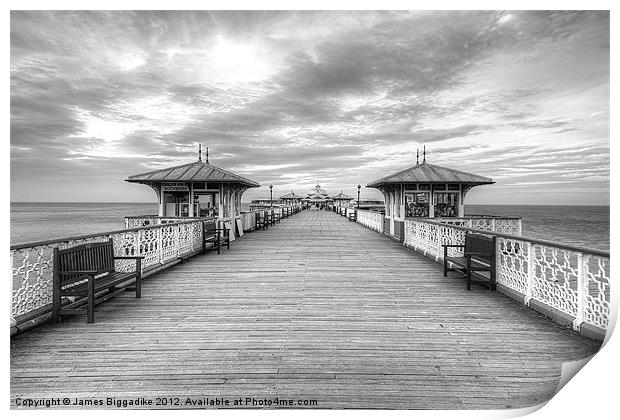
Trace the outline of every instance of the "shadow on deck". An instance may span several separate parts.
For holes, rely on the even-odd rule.
[[[452,273],[444,279],[440,266],[389,239],[333,213],[321,211],[304,211],[265,231],[252,232],[231,244],[231,250],[197,257],[146,280],[140,301],[129,292],[97,307],[95,324],[86,325],[84,317],[70,317],[60,325],[50,324],[11,339],[11,405],[18,398],[96,398],[179,397],[182,409],[187,398],[284,398],[317,400],[316,408],[342,407],[361,408],[495,408],[533,406],[550,398],[556,390],[563,362],[585,358],[597,351],[601,345],[560,326],[503,295],[479,288],[467,293],[463,279]]]

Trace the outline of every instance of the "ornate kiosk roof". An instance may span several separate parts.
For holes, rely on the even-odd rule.
[[[328,196],[327,192],[324,188],[323,190],[319,184],[317,184],[314,188],[309,191],[308,196]]]
[[[279,197],[281,199],[301,199],[304,197],[299,195],[297,195],[292,191],[289,193]]]
[[[259,187],[260,184],[249,179],[199,160],[191,163],[130,176],[125,180],[128,182],[142,183],[171,182],[211,182],[234,183],[243,185],[249,187]]]
[[[351,197],[341,191],[340,193],[336,195],[331,197],[332,199],[337,200],[353,200],[353,197]]]
[[[422,183],[459,183],[473,185],[494,184],[493,179],[471,173],[456,170],[424,162],[369,183],[367,187],[375,188],[387,184]]]

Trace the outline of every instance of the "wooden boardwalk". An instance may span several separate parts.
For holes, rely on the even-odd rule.
[[[264,231],[253,232],[232,243],[230,250],[196,257],[144,281],[142,300],[133,299],[131,291],[97,307],[95,324],[86,325],[84,317],[69,318],[60,325],[50,324],[11,339],[11,382],[12,406],[17,398],[179,397],[183,409],[186,398],[284,398],[317,400],[316,408],[495,408],[531,406],[549,399],[557,388],[562,362],[584,358],[596,352],[600,345],[560,326],[503,295],[479,288],[467,293],[463,279],[452,273],[445,279],[439,265],[406,249],[388,238],[328,211],[303,211]]]

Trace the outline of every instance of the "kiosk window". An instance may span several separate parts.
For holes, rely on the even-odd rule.
[[[458,216],[458,193],[435,193],[434,213],[435,217],[454,217]]]
[[[429,217],[429,193],[423,192],[421,193],[405,193],[405,217]]]

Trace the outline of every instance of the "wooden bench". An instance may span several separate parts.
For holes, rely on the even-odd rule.
[[[267,226],[273,226],[275,222],[274,221],[274,214],[273,210],[266,210],[265,213],[265,222]]]
[[[356,219],[357,211],[355,210],[348,213],[348,217],[349,221],[354,221],[355,223]]]
[[[88,323],[94,323],[94,306],[126,290],[135,290],[136,298],[141,298],[141,260],[145,257],[139,256],[114,256],[112,239],[106,242],[90,243],[66,249],[53,248],[53,300],[52,317],[55,322],[60,322],[62,315],[77,314],[86,314]],[[114,260],[135,259],[135,271],[126,273],[115,271]],[[63,307],[63,298],[70,298],[75,300]]]
[[[449,244],[443,245],[444,251],[444,277],[447,277],[448,267],[449,263],[463,270],[467,278],[467,290],[471,290],[471,284],[477,284],[489,287],[492,291],[496,290],[496,265],[495,267],[496,239],[495,235],[490,237],[478,234],[466,233],[464,245]],[[457,247],[464,248],[463,257],[448,257],[448,248],[451,247]],[[489,278],[478,275],[473,278],[476,272],[489,272]]]
[[[221,228],[218,227],[218,221],[216,220],[204,222],[204,236],[205,250],[208,243],[212,246],[209,248],[216,248],[219,255],[220,251],[222,245],[226,245],[228,250],[230,247],[230,229],[225,227]]]
[[[256,214],[255,221],[255,225],[256,223],[255,229],[259,229],[260,228],[264,230],[268,228],[266,213],[265,211],[260,211]]]

